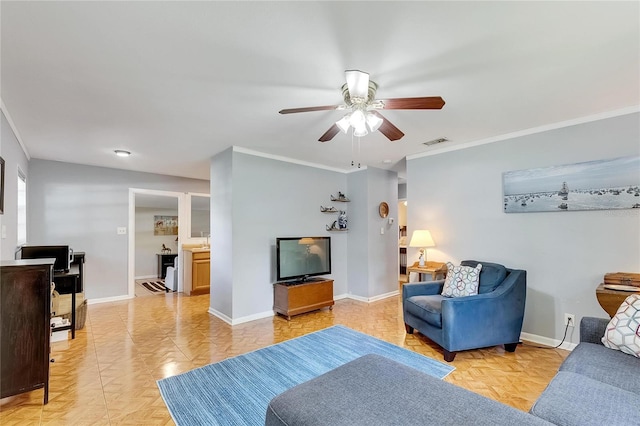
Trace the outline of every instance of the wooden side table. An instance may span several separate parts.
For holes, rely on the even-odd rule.
[[[419,266],[419,262],[416,262],[411,266],[407,268],[407,272],[408,276],[411,272],[419,273],[419,281],[422,281],[422,274],[430,274],[432,279],[432,280],[436,280],[439,274],[446,276],[447,268],[445,263],[439,262],[427,261],[423,267]]]
[[[603,282],[596,288],[596,296],[599,303],[602,308],[612,317],[616,314],[617,310],[625,299],[630,295],[640,292],[640,286],[637,292],[622,291],[618,290],[606,289]]]

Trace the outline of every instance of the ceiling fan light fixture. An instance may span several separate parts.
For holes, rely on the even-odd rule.
[[[362,125],[354,126],[354,130],[353,135],[357,137],[362,137],[367,135],[368,133],[366,125],[364,123],[360,124]]]
[[[350,125],[350,115],[352,114],[347,114],[341,119],[335,123],[342,132],[346,134],[348,132]]]
[[[384,121],[379,117],[374,114],[370,113],[367,113],[366,120],[367,124],[372,132],[373,132],[377,131]]]
[[[361,110],[357,109],[351,115],[349,121],[350,125],[355,128],[362,127],[364,126],[366,122],[366,118],[364,114]]]

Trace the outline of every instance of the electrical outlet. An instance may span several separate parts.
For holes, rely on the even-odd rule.
[[[565,326],[568,325],[572,327],[576,326],[575,325],[575,315],[573,314],[565,313],[564,316],[564,324]]]

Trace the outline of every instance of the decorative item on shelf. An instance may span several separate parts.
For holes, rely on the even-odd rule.
[[[338,218],[338,225],[339,229],[343,230],[347,229],[347,218],[346,211],[340,211]]]
[[[344,193],[340,192],[338,192],[338,196],[336,197],[333,195],[331,195],[331,201],[346,202],[350,202],[350,200],[346,197]]]
[[[412,247],[419,247],[420,251],[419,266],[424,266],[426,259],[426,248],[436,246],[429,230],[415,230],[412,235],[409,246]]]
[[[320,206],[320,211],[324,213],[337,213],[339,212],[336,208],[332,206],[328,207]]]
[[[381,202],[379,206],[379,214],[382,218],[386,218],[388,216],[389,212],[389,207],[387,203],[385,202]]]
[[[171,249],[165,246],[165,244],[162,244],[161,254],[171,254]]]
[[[329,226],[330,225],[326,225],[326,230],[331,232],[340,231],[344,232],[349,230],[345,227],[346,228],[340,228],[338,224],[338,221],[336,220]]]

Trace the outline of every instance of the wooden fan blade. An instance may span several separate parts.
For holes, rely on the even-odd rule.
[[[319,139],[320,142],[325,142],[329,141],[334,138],[339,131],[340,131],[339,127],[335,124],[333,124],[333,126],[328,129]]]
[[[438,97],[427,97],[405,98],[399,98],[383,100],[384,105],[384,109],[440,109],[444,106],[445,102],[441,97],[437,96]]]
[[[345,70],[345,76],[350,98],[359,98],[366,99],[368,95],[369,85],[369,74],[358,70]]]
[[[383,120],[383,122],[380,126],[378,130],[382,133],[391,141],[400,140],[405,134],[400,130],[388,120],[376,111],[371,111],[371,113],[377,116]]]
[[[305,112],[321,111],[328,110],[333,110],[337,109],[341,107],[341,105],[331,105],[327,106],[322,106],[310,107],[298,108],[284,109],[278,112],[281,114],[285,114]]]

